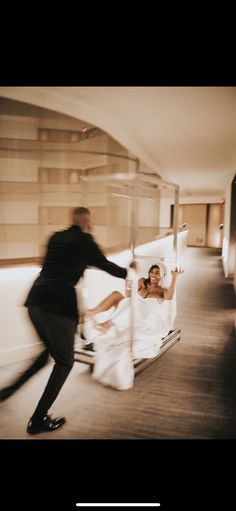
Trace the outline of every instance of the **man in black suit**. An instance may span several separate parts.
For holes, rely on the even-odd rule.
[[[27,425],[27,433],[34,434],[44,431],[52,431],[57,429],[65,423],[65,418],[61,417],[53,419],[48,415],[48,411],[55,400],[68,375],[72,368],[74,360],[74,337],[79,319],[75,287],[88,265],[96,267],[116,277],[126,279],[128,270],[117,265],[107,260],[90,233],[91,229],[91,213],[87,208],[79,207],[73,211],[73,224],[66,230],[54,233],[49,240],[43,266],[29,293],[25,304],[28,308],[30,318],[40,338],[46,346],[43,352],[38,356],[30,367],[11,385],[3,389],[0,393],[0,399],[5,400],[26,381],[34,374],[45,365],[50,354],[55,362],[54,366],[44,391],[32,416]]]

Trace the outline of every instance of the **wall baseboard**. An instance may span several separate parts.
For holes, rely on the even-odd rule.
[[[6,349],[0,351],[0,366],[11,364],[33,358],[35,356],[42,351],[42,346],[43,346],[41,342],[37,343],[35,343],[28,345]]]

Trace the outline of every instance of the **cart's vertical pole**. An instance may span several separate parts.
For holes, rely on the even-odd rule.
[[[174,190],[175,192],[174,215],[173,224],[174,233],[173,236],[173,248],[174,254],[175,266],[179,265],[178,264],[178,221],[179,201],[179,187],[180,186],[176,185]]]
[[[139,169],[140,161],[137,159],[135,164],[134,181],[132,193],[131,214],[131,244],[132,260],[134,260],[135,256],[135,255],[134,251],[137,244],[137,240],[138,218],[138,199],[137,194],[138,196],[137,189],[137,176]]]
[[[140,163],[139,159],[136,159],[134,176],[134,180],[132,193],[131,210],[131,245],[132,261],[135,261],[135,248],[137,244],[138,219],[138,204],[137,181],[137,177],[139,169]],[[133,285],[131,289],[131,314],[130,323],[130,346],[131,352],[133,351],[134,335],[134,317],[135,313],[134,308],[135,295],[136,291],[136,286]]]

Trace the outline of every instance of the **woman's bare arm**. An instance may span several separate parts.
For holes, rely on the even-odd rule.
[[[177,276],[181,274],[184,270],[182,268],[178,269],[176,268],[175,270],[171,270],[172,278],[171,283],[169,288],[165,289],[164,290],[164,299],[169,300],[170,300],[173,298],[175,290]]]
[[[139,279],[138,284],[138,293],[142,298],[146,298],[148,296],[149,292],[146,286],[145,285],[145,280],[146,279],[143,278]]]
[[[140,278],[138,281],[138,291],[141,289],[147,289],[144,283],[145,281],[145,279],[144,278]]]

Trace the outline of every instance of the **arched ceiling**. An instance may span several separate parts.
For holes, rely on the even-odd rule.
[[[57,111],[74,117],[101,128],[129,150],[131,154],[137,156],[149,167],[167,180],[180,185],[183,194],[222,195],[228,183],[235,173],[236,165],[236,88],[232,87],[32,87],[9,87],[0,89],[0,96],[6,97]]]

